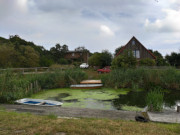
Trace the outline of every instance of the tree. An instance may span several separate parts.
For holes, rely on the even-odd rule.
[[[78,46],[80,47],[75,48],[75,51],[87,52],[88,50],[88,52],[90,51],[83,46]]]
[[[8,45],[4,44],[5,45],[1,45],[0,48],[0,67],[4,68],[13,67],[13,65],[16,64],[14,63],[18,61],[15,60],[16,56],[16,51],[15,51],[13,46],[12,45]]]
[[[166,57],[165,57],[168,62],[169,62],[171,66],[174,66],[179,67],[180,65],[180,53],[178,53],[172,52],[171,55],[166,55]]]
[[[113,69],[120,68],[128,68],[135,67],[137,63],[136,59],[133,55],[132,51],[128,51],[130,50],[126,51],[121,55],[120,55],[115,58],[114,59],[112,62],[112,67]]]
[[[168,65],[166,61],[163,57],[160,52],[156,51],[153,52],[153,53],[156,57],[156,65],[159,66],[167,66]]]
[[[53,57],[53,58],[55,62],[56,60],[57,64],[60,58],[64,58],[65,53],[68,51],[68,46],[66,45],[61,46],[59,43],[54,46],[56,47],[52,47],[50,50],[50,52]]]
[[[121,46],[115,49],[115,57],[119,52],[119,51],[125,46]]]
[[[99,53],[95,53],[90,57],[89,57],[88,61],[89,65],[94,66],[100,66],[101,65],[101,61],[100,60],[101,54]]]
[[[59,60],[59,64],[63,64],[64,65],[68,64],[68,61],[66,59],[62,58]]]
[[[168,63],[166,61],[163,57],[161,53],[156,50],[157,51],[149,50],[150,51],[156,56],[156,60],[155,61],[157,66],[168,66]]]
[[[110,66],[112,61],[112,54],[107,50],[103,50],[101,54],[100,60],[101,62],[101,67]]]
[[[88,61],[89,65],[102,67],[109,66],[111,65],[112,59],[112,54],[106,50],[103,50],[102,53],[95,53],[90,57]]]
[[[28,46],[20,46],[20,54],[18,58],[19,58],[20,65],[24,67],[34,67],[39,66],[39,56],[38,52],[35,51],[32,47]]]

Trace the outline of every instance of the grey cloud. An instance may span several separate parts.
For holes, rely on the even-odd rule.
[[[48,49],[53,46],[57,43],[63,44],[67,44],[71,50],[80,45],[82,45],[91,50],[92,52],[107,49],[112,52],[118,47],[127,43],[132,36],[136,36],[147,48],[155,49],[159,49],[158,46],[162,47],[158,40],[163,40],[167,38],[174,38],[172,35],[164,34],[159,35],[158,33],[146,31],[144,27],[144,23],[145,19],[149,18],[153,21],[163,16],[161,11],[161,7],[154,3],[154,0],[150,1],[140,0],[27,0],[28,8],[27,12],[23,13],[18,9],[17,4],[17,0],[0,0],[0,16],[2,19],[0,22],[0,36],[12,34],[19,34],[21,37],[34,42],[38,44],[43,45]],[[112,37],[107,37],[105,38],[100,35],[100,28],[103,24],[108,27],[116,34]],[[168,43],[166,43],[166,47],[168,47]]]

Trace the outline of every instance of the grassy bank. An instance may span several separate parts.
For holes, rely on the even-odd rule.
[[[139,88],[143,88],[144,89],[149,90],[155,87],[160,87],[164,89],[176,90],[180,90],[180,72],[173,68],[165,69],[151,69],[141,68],[138,68],[134,69],[118,69],[112,70],[112,72],[108,74],[104,74],[101,78],[105,86],[105,87],[114,88],[131,88],[135,90]]]
[[[69,69],[67,70],[58,70],[50,73],[38,74],[31,74],[27,75],[19,74],[9,71],[5,71],[0,74],[0,102],[2,103],[6,102],[10,102],[17,99],[32,95],[33,94],[43,90],[55,88],[62,88],[69,87],[70,84],[74,84],[78,83],[82,80],[87,78],[87,77],[86,73],[79,69]]]
[[[3,135],[13,135],[15,134],[22,135],[26,134],[31,135],[43,135],[48,134],[53,135],[57,134],[64,133],[68,135],[102,135],[142,135],[146,134],[147,135],[179,135],[180,133],[180,125],[178,124],[169,124],[147,123],[142,123],[130,121],[115,120],[101,119],[60,119],[53,115],[45,116],[38,116],[27,113],[23,113],[19,114],[14,112],[9,112],[0,110],[0,134]]]

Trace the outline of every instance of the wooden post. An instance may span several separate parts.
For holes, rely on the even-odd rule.
[[[177,112],[180,113],[180,105],[178,105],[177,108]]]

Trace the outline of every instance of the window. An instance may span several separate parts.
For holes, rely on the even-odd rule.
[[[138,50],[133,50],[133,56],[136,58],[140,58],[140,51]]]
[[[136,50],[136,58],[140,58],[140,54],[139,50]]]
[[[135,41],[133,39],[132,44],[133,45],[135,45]]]
[[[74,56],[74,53],[72,53],[72,56]]]

